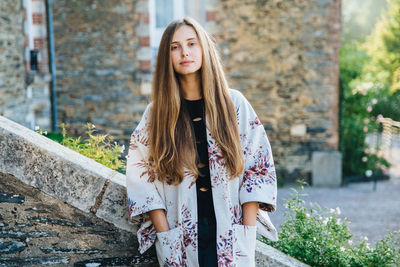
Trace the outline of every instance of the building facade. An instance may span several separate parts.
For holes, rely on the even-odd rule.
[[[216,38],[230,86],[243,92],[252,104],[264,125],[271,142],[279,177],[285,181],[292,182],[299,178],[311,178],[312,154],[317,151],[334,151],[338,149],[338,108],[339,96],[338,51],[340,43],[341,21],[341,0],[313,0],[309,1],[291,0],[203,0],[199,1],[189,0],[58,0],[52,2],[55,46],[57,123],[65,122],[73,135],[84,135],[86,121],[94,123],[99,130],[110,134],[122,143],[127,143],[149,100],[154,60],[162,31],[171,19],[188,15],[194,17]],[[13,78],[15,85],[8,88],[28,91],[24,85],[24,71],[22,57],[24,29],[20,28],[14,32],[20,47],[12,52],[19,57],[21,65],[17,71],[22,73],[22,78]],[[23,3],[20,9],[14,11],[13,20],[23,20]],[[8,105],[0,102],[1,110]],[[39,72],[47,72],[42,65]],[[34,3],[43,0],[25,0]],[[2,111],[6,117],[15,118]],[[36,14],[34,21],[41,21]],[[45,44],[45,40],[33,44]],[[0,80],[4,82],[4,71]],[[41,62],[45,63],[47,59],[41,58]]]
[[[0,106],[0,114],[33,129],[37,124],[44,128],[49,129],[51,121],[50,108],[50,98],[49,85],[50,77],[48,65],[48,55],[47,34],[46,11],[45,0],[25,0],[21,1],[5,0],[0,2]]]

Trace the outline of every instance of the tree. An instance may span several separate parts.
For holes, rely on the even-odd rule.
[[[365,66],[363,78],[375,82],[382,83],[383,89],[387,89],[392,93],[400,90],[400,0],[388,0],[388,6],[389,8],[385,11],[376,25],[372,34],[367,39],[363,46],[362,46],[371,58],[371,61],[367,64]]]

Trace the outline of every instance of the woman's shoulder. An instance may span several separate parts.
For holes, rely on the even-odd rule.
[[[145,108],[140,121],[139,122],[136,128],[136,131],[141,130],[147,130],[148,127],[150,122],[150,118],[151,112],[152,102],[150,102]]]
[[[239,107],[243,105],[247,105],[248,103],[248,101],[244,95],[239,90],[230,88],[228,90],[230,94],[232,100],[235,106],[235,107]]]

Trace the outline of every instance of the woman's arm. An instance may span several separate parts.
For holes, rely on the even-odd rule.
[[[149,211],[151,220],[155,227],[157,233],[158,232],[164,232],[169,230],[169,228],[164,209],[157,209]]]
[[[256,220],[258,208],[258,202],[247,202],[242,205],[243,217],[243,225],[247,225],[254,226],[256,225]]]

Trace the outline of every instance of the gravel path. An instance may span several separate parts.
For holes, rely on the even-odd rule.
[[[308,187],[304,189],[303,193],[309,194],[304,199],[307,203],[311,202],[318,203],[321,207],[334,208],[339,207],[341,211],[340,218],[346,218],[350,222],[349,226],[356,241],[365,236],[368,238],[368,242],[374,244],[381,239],[390,231],[396,231],[400,230],[400,179],[392,178],[391,180],[378,182],[376,191],[373,191],[373,182],[363,183],[351,183],[344,187],[334,188],[318,188]],[[280,225],[284,222],[285,218],[283,215],[285,210],[284,204],[284,200],[291,197],[292,190],[289,188],[280,188],[278,191],[278,198],[277,211],[270,214],[270,218],[280,232]]]

